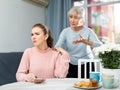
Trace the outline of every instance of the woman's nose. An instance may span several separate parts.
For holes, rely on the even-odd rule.
[[[70,23],[74,22],[73,21],[73,19],[70,19]]]
[[[73,18],[72,17],[71,22],[74,22],[75,19]]]
[[[32,38],[33,39],[37,38],[33,35]]]

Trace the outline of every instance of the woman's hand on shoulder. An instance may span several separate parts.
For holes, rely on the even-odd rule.
[[[62,54],[69,54],[67,51],[60,47],[55,47],[57,48],[51,48],[56,51],[57,51]]]

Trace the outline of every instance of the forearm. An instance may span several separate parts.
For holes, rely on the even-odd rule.
[[[35,77],[35,75],[31,73],[27,74],[23,73],[17,73],[16,76],[17,81],[23,81],[32,82]]]
[[[16,77],[17,81],[25,81],[26,75],[27,74],[21,73],[16,73]]]
[[[91,46],[92,48],[93,42],[86,39],[84,39],[83,43],[84,43]]]
[[[61,63],[61,65],[56,68],[55,71],[55,76],[58,78],[65,78],[67,76],[69,67],[69,62],[63,63],[65,64]]]
[[[66,76],[68,72],[70,59],[69,55],[68,55],[62,54],[64,55],[59,55],[59,58],[56,63],[55,74],[56,77],[58,78],[62,78],[66,77]]]

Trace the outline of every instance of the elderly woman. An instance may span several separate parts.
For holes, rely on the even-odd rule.
[[[95,47],[97,47],[101,45],[102,44],[100,40],[99,40],[97,36],[94,32],[94,31],[84,25],[85,17],[85,12],[83,7],[75,6],[76,7],[72,7],[69,11],[68,14],[70,27],[65,28],[61,33],[59,37],[59,39],[55,46],[56,47],[60,47],[64,49],[69,52],[70,56],[70,65],[69,72],[67,77],[77,77],[78,71],[77,67],[78,63],[78,59],[82,58],[85,59],[90,59],[94,58],[94,56],[91,49]],[[89,70],[87,76],[88,78],[89,76]],[[84,65],[81,66],[84,68]],[[84,72],[83,70],[82,72]],[[84,77],[83,75],[82,77]]]

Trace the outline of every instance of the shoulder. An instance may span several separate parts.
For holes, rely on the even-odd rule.
[[[52,53],[56,54],[60,53],[55,49],[57,48],[50,48]]]
[[[63,28],[62,33],[66,33],[70,31],[70,29],[72,28],[68,27],[64,29]]]
[[[25,49],[24,54],[29,54],[33,52],[34,51],[34,47],[30,48]]]
[[[24,52],[28,52],[32,50],[34,48],[27,48],[27,50],[26,48]]]
[[[86,32],[91,33],[95,33],[91,28],[84,26],[85,33]]]
[[[54,48],[50,48],[52,53],[54,56],[57,56],[61,53],[58,51]]]
[[[63,38],[66,37],[67,34],[71,33],[71,31],[70,33],[71,29],[72,28],[68,27],[62,30],[60,35],[62,39]]]
[[[67,60],[71,59],[70,58],[68,53],[61,51],[61,52],[54,48],[51,48],[51,49],[53,53],[54,57],[58,58],[62,58],[63,60],[63,58]]]
[[[67,30],[65,31],[72,29],[69,27],[62,29],[65,30]]]
[[[93,29],[88,28],[90,27],[84,26],[84,29],[87,31],[91,31]]]

